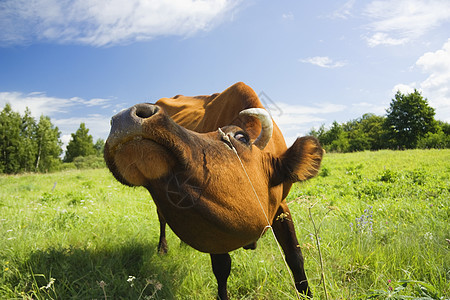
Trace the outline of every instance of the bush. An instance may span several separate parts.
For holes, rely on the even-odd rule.
[[[77,168],[73,162],[68,163],[64,163],[63,161],[58,169],[58,171],[62,171],[69,170],[77,169]]]
[[[103,157],[98,156],[94,155],[90,155],[85,157],[81,156],[75,158],[73,162],[77,169],[90,169],[88,168],[94,169],[105,168],[106,166]]]
[[[399,178],[399,174],[396,172],[389,169],[384,169],[386,170],[382,171],[378,178],[379,181],[392,183],[398,180]]]
[[[330,175],[331,173],[330,169],[325,166],[322,166],[320,170],[319,176],[324,177],[326,177]]]
[[[445,133],[441,130],[439,130],[439,131],[435,133],[429,132],[422,138],[418,141],[417,147],[423,149],[430,149],[428,148],[441,149],[450,148],[450,136]]]

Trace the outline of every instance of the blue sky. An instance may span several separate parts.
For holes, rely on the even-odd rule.
[[[242,81],[250,85],[266,104],[290,144],[298,136],[304,135],[313,127],[355,119],[366,113],[384,114],[396,91],[409,92],[416,87],[436,110],[436,118],[450,123],[450,0],[419,0],[373,1],[369,0],[279,1],[175,0],[171,1],[155,0],[72,0],[1,0],[0,7],[0,108],[8,102],[21,114],[27,105],[36,117],[42,114],[50,116],[54,124],[61,130],[63,140],[66,144],[81,122],[85,122],[95,139],[108,137],[110,117],[122,109],[140,102],[154,102],[160,98],[181,94],[194,96],[219,92],[236,82]]]

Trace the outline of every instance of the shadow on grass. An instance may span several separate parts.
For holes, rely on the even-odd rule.
[[[9,280],[18,293],[22,292],[34,298],[41,299],[55,298],[60,299],[134,299],[173,299],[177,288],[173,283],[182,282],[187,272],[175,264],[171,258],[171,253],[164,256],[157,254],[156,244],[130,243],[122,245],[108,246],[108,249],[91,247],[86,249],[73,247],[67,248],[51,248],[32,252],[22,265],[14,277]]]

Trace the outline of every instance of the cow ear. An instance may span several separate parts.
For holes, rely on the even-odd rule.
[[[308,136],[306,137],[298,138],[290,148],[288,148],[284,154],[276,160],[277,162],[274,167],[275,171],[275,175],[272,179],[274,184],[279,184],[286,181],[294,182],[307,180],[317,175],[319,170],[324,150],[322,148],[319,142],[316,138]]]

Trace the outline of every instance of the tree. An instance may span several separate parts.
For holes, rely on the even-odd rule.
[[[323,147],[323,140],[322,140],[324,135],[326,131],[325,126],[323,123],[317,131],[314,127],[313,127],[308,133],[307,135],[316,137],[322,145]]]
[[[450,136],[450,123],[445,122],[441,121],[437,121],[438,125],[445,135]]]
[[[336,121],[334,121],[330,129],[325,135],[325,144],[331,144],[335,141],[339,140],[342,136],[343,132],[344,132],[342,126]]]
[[[12,111],[10,104],[6,104],[4,108],[0,114],[0,172],[9,174],[21,172],[20,171],[21,131],[21,127],[22,121],[20,114]]]
[[[47,171],[51,170],[60,163],[61,148],[60,135],[58,128],[54,128],[50,121],[49,117],[41,116],[39,123],[37,125],[35,120],[32,116],[30,111],[27,107],[22,118],[19,113],[13,112],[10,105],[6,104],[3,110],[0,114],[0,173],[13,173],[37,171]]]
[[[31,116],[31,112],[27,106],[24,116],[22,118],[20,134],[21,138],[20,156],[19,160],[20,162],[21,170],[26,172],[30,172],[35,170],[35,164],[37,152],[37,145],[35,137],[36,133],[36,120]]]
[[[102,156],[103,158],[104,145],[105,147],[105,141],[103,139],[99,138],[94,145],[95,151],[96,149],[97,156]]]
[[[319,140],[324,148],[328,151],[340,152],[344,152],[348,151],[349,146],[349,142],[347,137],[347,133],[344,130],[343,126],[336,121],[334,121],[330,129],[324,132],[322,136]]]
[[[72,162],[76,157],[80,156],[84,156],[95,155],[96,151],[94,147],[92,135],[88,134],[89,130],[85,125],[85,123],[81,123],[79,128],[76,132],[71,134],[72,138],[68,144],[64,159],[64,162]]]
[[[433,108],[429,106],[426,97],[425,100],[419,91],[415,90],[414,92],[406,95],[398,91],[387,110],[386,123],[387,129],[390,133],[390,135],[395,147],[410,149],[416,147],[419,139],[423,137],[429,132],[435,133],[437,129],[437,124],[434,118],[435,112]]]
[[[435,133],[430,132],[428,133],[418,141],[417,146],[418,148],[427,149],[432,148],[436,149],[440,149],[449,148],[450,146],[450,135],[444,133],[440,127],[439,130]]]
[[[334,121],[330,129],[326,130],[323,124],[318,130],[312,129],[308,134],[317,137],[323,148],[327,150],[327,151],[344,152],[348,151],[349,146],[349,142],[347,137],[347,133],[344,130],[343,126],[336,121]]]
[[[51,122],[49,117],[41,115],[39,122],[36,127],[35,139],[37,146],[36,156],[35,163],[35,171],[45,172],[53,169],[60,164],[60,156],[62,152],[61,145],[62,147],[62,142],[60,140],[60,132],[57,126],[55,128]]]
[[[450,124],[442,121],[437,121],[437,129],[435,133],[429,132],[423,137],[418,141],[417,147],[424,149],[433,148],[437,149],[450,148]]]
[[[386,133],[383,126],[385,121],[385,117],[379,116],[370,113],[366,113],[362,117],[352,121],[350,121],[343,125],[344,131],[348,132],[349,146],[349,151],[377,150],[384,148],[384,140]]]

